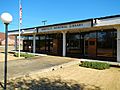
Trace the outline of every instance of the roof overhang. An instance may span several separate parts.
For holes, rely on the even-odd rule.
[[[29,32],[22,33],[21,36],[28,35],[30,35],[37,34],[35,35],[40,34],[44,34],[57,33],[67,32],[71,33],[80,32],[85,32],[92,31],[103,30],[116,29],[119,27],[120,29],[120,24],[115,24],[113,25],[108,25],[102,26],[98,26],[83,28],[74,28],[70,29],[58,30],[43,30],[39,32],[36,31],[38,30],[36,30]],[[9,35],[19,35],[19,31],[14,31],[16,32],[9,32]]]

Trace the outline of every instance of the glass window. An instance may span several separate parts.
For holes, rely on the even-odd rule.
[[[74,55],[74,57],[79,57],[82,51],[81,50],[80,37],[81,37],[79,33],[69,33],[71,34],[67,34],[67,54],[68,56],[71,55],[69,56]]]
[[[45,46],[46,42],[45,43],[46,39],[45,41],[45,35],[41,36],[40,37],[40,51],[41,53],[45,53],[45,48],[46,44]]]
[[[117,31],[114,31],[113,34],[113,56],[116,57],[117,57]]]
[[[35,39],[38,40],[39,40],[39,36],[36,36]]]
[[[22,36],[23,40],[28,40],[29,38],[29,36]]]
[[[29,40],[33,40],[33,36],[29,36]]]
[[[97,55],[100,56],[112,57],[113,55],[113,32],[111,31],[99,31],[98,34],[98,38],[97,42],[98,40],[97,45],[97,49],[98,47],[97,51]]]
[[[22,36],[23,40],[33,40],[33,36]]]

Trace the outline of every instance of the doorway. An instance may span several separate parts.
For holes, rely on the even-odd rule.
[[[28,52],[33,52],[33,40],[23,40],[23,51]]]
[[[62,34],[48,34],[47,33],[46,38],[45,42],[46,40],[45,45],[45,50],[47,54],[52,55],[56,55],[61,56],[62,54]]]
[[[90,33],[86,33],[84,36],[84,54],[85,56],[94,57],[96,56],[96,45],[97,47],[96,41],[97,43],[96,36],[96,32],[88,32]]]

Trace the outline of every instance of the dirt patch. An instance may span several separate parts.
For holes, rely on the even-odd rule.
[[[17,57],[16,57],[12,54],[8,53],[8,61],[11,60],[23,59],[23,57],[19,57],[21,58]],[[4,53],[0,53],[0,62],[3,62],[5,57],[5,54]]]
[[[0,62],[3,62],[5,57],[5,52],[4,54],[5,50],[5,46],[0,46]],[[13,54],[9,53],[8,54],[8,61],[11,60],[23,59],[23,57],[18,58],[18,57],[13,56]],[[14,50],[14,46],[8,46],[8,52],[12,50]]]
[[[71,65],[73,66],[64,67],[63,65],[63,67],[53,71],[49,71],[47,72],[28,75],[26,75],[22,77],[15,78],[10,80],[8,86],[10,88],[18,88],[23,89],[23,88],[35,90],[37,89],[44,90],[77,90],[120,90],[120,68],[116,68],[112,67],[109,69],[103,70],[99,70],[87,68],[81,67],[78,65]]]
[[[51,78],[51,79],[55,77],[59,77],[58,76],[63,80],[68,80],[66,81],[72,80],[77,82],[77,84],[81,84],[79,85],[84,84],[85,86],[85,88],[91,88],[90,90],[96,90],[98,89],[93,89],[93,88],[97,88],[101,90],[120,90],[120,68],[113,68],[113,67],[109,69],[103,70],[90,69],[90,68],[79,67],[78,65],[72,65],[74,66],[70,66],[65,68],[64,67],[60,69],[52,71],[46,72],[47,73],[42,73],[35,75],[33,75],[34,78],[39,76],[42,77]],[[88,90],[90,89],[86,89],[84,90]]]

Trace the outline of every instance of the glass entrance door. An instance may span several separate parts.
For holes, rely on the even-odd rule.
[[[47,54],[54,55],[61,55],[62,53],[62,42],[61,38],[62,40],[61,36],[62,38],[61,34],[47,34],[46,37],[46,42],[45,46],[46,44],[45,49]]]
[[[23,40],[23,51],[29,52],[33,52],[33,40]]]
[[[57,55],[61,56],[62,54],[62,34],[54,34],[53,43],[53,50],[52,51],[53,55]]]
[[[45,49],[47,54],[52,54],[53,50],[53,34],[47,34],[46,37],[46,49]]]
[[[86,33],[84,36],[84,55],[86,56],[95,57],[96,55],[96,32],[88,32],[90,33]]]

